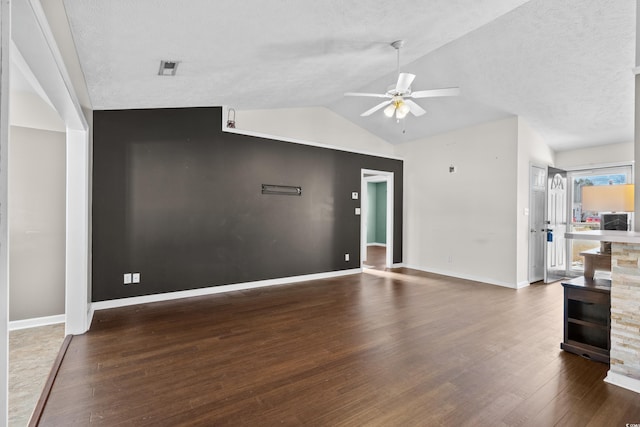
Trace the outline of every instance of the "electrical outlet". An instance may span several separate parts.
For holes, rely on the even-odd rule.
[[[130,273],[125,273],[123,278],[123,282],[126,286],[127,285],[132,283],[132,274]]]
[[[355,215],[361,215],[361,208],[357,207],[355,209]]]
[[[140,283],[140,273],[132,273],[132,283]]]
[[[349,261],[350,260],[350,256],[347,252],[345,255],[345,261]]]
[[[357,200],[359,195],[358,192],[352,192],[352,198],[353,200]]]

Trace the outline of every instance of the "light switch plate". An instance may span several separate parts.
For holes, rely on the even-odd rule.
[[[361,208],[357,207],[356,209],[355,207],[355,215],[360,215],[361,213]]]
[[[140,273],[132,273],[132,283],[140,283]]]
[[[125,273],[123,276],[123,282],[126,286],[126,284],[131,284],[132,282],[132,274],[130,273]]]
[[[359,196],[358,192],[352,192],[352,198],[353,200],[357,200]]]

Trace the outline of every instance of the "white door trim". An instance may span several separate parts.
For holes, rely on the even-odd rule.
[[[366,262],[367,245],[366,226],[365,222],[368,208],[367,203],[367,182],[386,182],[387,186],[387,193],[386,208],[387,212],[386,219],[386,267],[390,269],[393,265],[393,228],[394,220],[393,216],[394,208],[394,173],[392,172],[367,169],[361,169],[361,263]],[[365,177],[365,175],[374,175],[370,177]]]

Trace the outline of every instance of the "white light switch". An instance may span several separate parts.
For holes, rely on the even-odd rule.
[[[350,260],[350,256],[347,252],[345,255],[345,261],[349,261]]]
[[[140,283],[140,273],[132,273],[132,283]]]
[[[361,213],[361,208],[357,207],[355,209],[355,215],[360,215]]]
[[[126,284],[131,284],[132,282],[132,274],[130,273],[126,273],[125,272],[123,280],[124,279],[123,283]]]
[[[359,195],[358,196],[358,192],[352,192],[352,198],[353,200],[357,200]]]

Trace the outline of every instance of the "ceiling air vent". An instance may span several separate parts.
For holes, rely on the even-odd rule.
[[[163,76],[174,76],[176,73],[179,62],[180,61],[174,61],[162,60],[160,64],[158,75]]]

